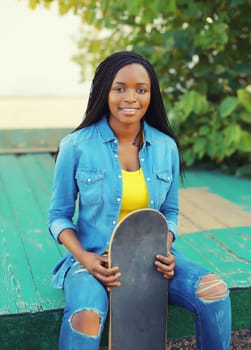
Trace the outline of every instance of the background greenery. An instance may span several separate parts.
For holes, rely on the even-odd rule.
[[[189,166],[203,163],[240,175],[251,176],[251,52],[250,48],[251,38],[250,26],[251,10],[251,0],[215,0],[209,1],[189,0],[136,0],[132,1],[122,0],[105,0],[101,1],[83,0],[29,0],[29,6],[34,9],[39,5],[50,7],[52,2],[58,2],[59,13],[63,15],[70,11],[81,17],[84,24],[78,43],[78,52],[73,59],[81,66],[82,78],[85,79],[90,67],[95,68],[100,61],[113,52],[126,49],[133,50],[143,54],[154,66],[158,75],[167,112],[183,148],[185,163]]]

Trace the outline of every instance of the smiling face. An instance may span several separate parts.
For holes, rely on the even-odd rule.
[[[151,95],[151,82],[147,71],[142,65],[134,63],[125,66],[119,70],[114,79],[108,96],[108,104],[110,112],[109,121],[111,126],[125,125],[129,125],[134,123],[139,124],[149,107]]]

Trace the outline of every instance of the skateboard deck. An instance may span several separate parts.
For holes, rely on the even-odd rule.
[[[123,219],[115,228],[110,242],[109,251],[109,267],[118,266],[121,273],[121,286],[112,288],[110,294],[109,333],[109,350],[165,350],[166,346],[166,328],[168,297],[168,281],[157,271],[154,263],[156,259],[156,254],[166,255],[167,231],[168,231],[166,218],[159,211],[151,209],[141,209],[131,213]]]

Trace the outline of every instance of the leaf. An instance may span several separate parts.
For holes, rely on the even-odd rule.
[[[174,13],[175,13],[176,9],[176,0],[169,0],[169,1],[165,3],[165,5],[167,8],[169,12]],[[163,1],[162,2],[163,4]]]
[[[191,112],[195,112],[197,114],[201,114],[205,113],[208,109],[209,106],[205,96],[200,94],[196,91],[192,91],[184,94],[181,99],[177,104],[178,108],[182,110],[184,115],[184,121],[189,116]]]
[[[35,10],[38,4],[38,0],[29,0],[29,2],[28,6],[33,10]]]
[[[210,142],[207,149],[207,154],[212,158],[216,156],[217,154],[217,149],[218,149],[215,143],[214,142]]]
[[[186,118],[193,110],[194,106],[194,94],[193,92],[189,92],[185,94],[184,94],[180,101],[179,105],[183,111]]]
[[[243,131],[242,129],[240,140],[238,149],[243,152],[251,152],[251,132]]]
[[[195,142],[193,148],[194,151],[197,155],[198,153],[198,158],[201,159],[206,152],[207,140],[205,137],[197,137],[196,139],[195,137]]]
[[[206,113],[208,111],[209,107],[208,100],[207,102],[206,96],[202,95],[201,94],[197,92],[193,92],[194,94],[194,109],[193,107],[194,112],[198,115]]]
[[[251,93],[245,89],[240,89],[237,91],[237,95],[240,102],[246,109],[247,111],[251,113]]]
[[[226,146],[227,146],[234,143],[235,144],[237,144],[239,141],[241,137],[241,131],[242,133],[241,127],[237,124],[230,124],[225,128],[223,132],[225,140],[226,140]]]
[[[220,75],[226,71],[226,67],[225,66],[220,64],[216,64],[215,67],[215,73],[218,75]]]
[[[239,114],[240,119],[246,123],[247,123],[251,124],[251,113],[247,113],[243,112],[244,113],[240,113],[240,116]]]
[[[191,166],[195,161],[195,155],[191,149],[186,149],[185,151],[184,149],[183,158],[187,166]]]
[[[208,135],[210,133],[211,129],[208,125],[204,125],[200,127],[199,130],[199,135],[204,136]]]
[[[224,118],[230,115],[231,115],[238,105],[238,99],[234,97],[226,97],[222,102],[220,105],[219,109],[221,117]]]
[[[227,43],[228,41],[228,36],[227,32],[228,28],[228,25],[225,23],[214,22],[214,23],[212,26],[212,31],[214,35],[213,39],[217,42],[218,40],[218,45],[221,44],[223,45]]]

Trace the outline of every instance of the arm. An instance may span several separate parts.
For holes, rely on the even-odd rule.
[[[78,188],[75,178],[75,174],[77,166],[77,162],[75,150],[70,137],[66,137],[61,143],[59,152],[55,168],[54,180],[52,190],[52,194],[51,203],[48,215],[48,223],[50,232],[57,242],[63,244],[80,263],[84,267],[105,285],[107,289],[121,284],[117,280],[120,276],[116,267],[107,270],[104,265],[107,261],[107,257],[86,251],[79,241],[76,232],[77,229],[72,220],[75,210],[75,204],[78,193]]]
[[[77,164],[75,151],[70,137],[67,137],[61,141],[57,160],[55,166],[50,207],[48,213],[48,221],[49,230],[54,239],[59,243],[61,243],[59,239],[58,239],[61,232],[66,229],[71,229],[76,231],[76,227],[72,220],[75,210],[75,202],[77,197],[78,191],[77,185],[75,179],[75,172]]]
[[[75,232],[71,229],[65,229],[60,233],[59,238],[60,242],[73,254],[82,266],[86,268],[88,271],[105,285],[108,291],[109,291],[111,287],[116,287],[121,285],[118,279],[120,275],[118,267],[107,268],[103,265],[107,264],[107,256],[103,256],[98,254],[86,251],[81,244],[78,239]]]

